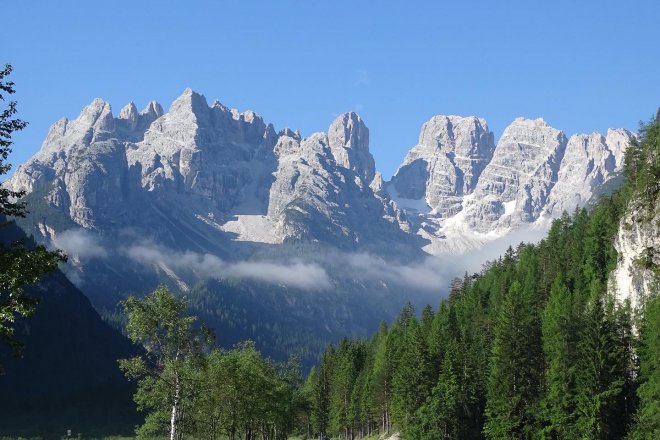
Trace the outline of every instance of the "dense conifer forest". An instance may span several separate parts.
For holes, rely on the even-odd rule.
[[[304,383],[303,392],[309,404],[309,432],[357,439],[376,432],[399,431],[404,439],[578,439],[660,439],[660,299],[657,291],[650,294],[638,313],[634,313],[629,302],[617,302],[613,284],[607,280],[618,259],[613,243],[623,212],[632,206],[647,211],[650,220],[656,211],[660,186],[660,122],[657,117],[640,129],[640,141],[629,148],[626,157],[626,183],[616,194],[604,198],[590,211],[583,209],[554,221],[546,239],[537,244],[522,244],[484,266],[482,272],[453,280],[450,294],[435,311],[426,306],[418,319],[411,306],[403,309],[397,321],[390,326],[383,324],[371,340],[343,340],[338,346],[330,346]]]

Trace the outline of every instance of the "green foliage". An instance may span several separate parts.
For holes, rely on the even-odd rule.
[[[37,301],[25,294],[24,286],[36,283],[45,274],[54,270],[60,261],[65,261],[64,255],[58,251],[52,252],[41,246],[31,246],[22,240],[12,242],[5,237],[0,236],[0,343],[7,343],[19,356],[21,345],[13,337],[16,318],[29,316],[34,312]],[[4,108],[0,109],[0,177],[10,171],[11,166],[7,161],[13,143],[12,134],[25,128],[27,123],[14,117],[17,111],[16,101],[9,101]],[[9,225],[5,217],[23,217],[27,208],[24,202],[14,200],[22,196],[23,192],[14,192],[0,185],[0,232]],[[0,72],[0,102],[5,103],[7,96],[14,93],[14,83],[5,79],[12,71],[11,65],[6,65]],[[0,364],[0,375],[4,371]]]
[[[557,275],[551,289],[547,305],[543,313],[542,331],[543,335],[543,346],[546,363],[545,379],[546,383],[546,391],[543,400],[543,418],[547,424],[543,430],[544,436],[550,438],[577,438],[575,426],[577,398],[576,381],[576,371],[579,354],[577,346],[580,327],[580,313],[573,296],[562,280],[561,275]]]
[[[313,385],[308,381],[303,387],[300,377],[300,365],[293,357],[286,364],[279,364],[263,358],[252,341],[241,343],[235,349],[227,351],[216,350],[209,353],[207,349],[212,339],[208,329],[195,327],[196,317],[186,315],[186,301],[176,297],[164,287],[159,288],[141,300],[131,296],[123,302],[127,317],[126,329],[130,338],[144,348],[144,354],[120,361],[120,367],[126,376],[138,380],[138,389],[134,397],[139,409],[147,411],[145,422],[135,432],[140,439],[169,433],[171,439],[179,439],[186,435],[196,438],[264,438],[276,440],[286,439],[301,423],[309,422],[307,400],[313,398]]]
[[[212,439],[224,436],[230,439],[241,438],[252,438],[259,434],[267,438],[278,439],[287,437],[298,421],[298,416],[303,407],[302,395],[298,390],[300,373],[295,361],[291,360],[287,365],[275,364],[262,358],[252,342],[246,342],[229,351],[214,351],[208,357],[207,365],[200,375],[197,397],[192,406],[193,431],[196,435]]]
[[[640,401],[638,410],[635,418],[636,424],[629,438],[636,440],[648,440],[660,438],[660,297],[656,295],[647,302],[644,315],[640,329],[640,345],[639,349],[640,375],[639,380],[640,384],[637,393]]]
[[[488,387],[488,397],[486,409],[486,422],[484,429],[486,436],[493,439],[530,438],[535,428],[534,412],[540,396],[540,375],[537,369],[539,365],[538,350],[539,346],[538,335],[538,320],[535,312],[536,308],[532,292],[516,280],[512,285],[502,305],[496,326],[491,358],[491,368]]]
[[[640,139],[632,144],[626,151],[624,162],[624,171],[626,178],[626,183],[624,187],[626,197],[638,196],[644,200],[649,208],[653,207],[656,202],[660,193],[660,110],[649,122],[640,124]]]
[[[392,380],[393,388],[392,411],[393,421],[403,429],[411,425],[418,423],[416,413],[419,408],[423,405],[431,391],[434,382],[431,376],[431,360],[428,354],[428,349],[422,324],[409,317],[402,339],[403,344]]]
[[[14,116],[17,112],[17,105],[16,101],[8,101],[5,108],[0,110],[0,175],[4,175],[11,170],[11,166],[7,161],[8,157],[12,150],[12,134],[17,131],[21,131],[27,126],[27,122],[14,118]],[[19,216],[23,215],[25,208],[24,203],[11,201],[23,195],[23,193],[12,191],[4,187],[0,187],[0,213],[9,216]],[[4,69],[0,71],[0,100],[4,104],[8,95],[15,93],[14,87],[14,83],[5,79],[12,73],[12,65],[6,64]]]
[[[210,341],[210,336],[206,330],[194,328],[195,317],[185,315],[186,302],[177,298],[164,287],[160,287],[144,298],[129,297],[123,303],[127,318],[127,334],[132,341],[144,347],[146,353],[127,359],[119,360],[120,368],[129,379],[138,379],[138,388],[135,398],[139,410],[150,410],[144,424],[135,432],[142,437],[169,432],[172,439],[178,438],[186,429],[186,416],[197,392],[195,385],[196,378],[205,361],[203,354]]]
[[[611,433],[615,423],[625,423],[625,420],[610,420],[617,397],[621,394],[624,381],[624,377],[618,374],[617,368],[619,351],[616,346],[615,329],[613,318],[613,305],[610,298],[606,297],[597,280],[593,280],[590,287],[589,297],[583,315],[584,320],[578,348],[580,356],[577,362],[577,414],[576,427],[581,437],[599,439],[612,438]]]

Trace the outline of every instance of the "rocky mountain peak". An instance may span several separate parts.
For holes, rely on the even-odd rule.
[[[381,173],[377,171],[370,185],[370,187],[374,193],[379,194],[383,191],[384,187],[384,181]]]
[[[606,137],[596,132],[589,134],[577,134],[570,137],[558,172],[557,181],[551,192],[548,204],[545,210],[546,215],[552,217],[560,216],[563,211],[570,211],[577,206],[583,206],[591,200],[603,184],[617,175],[622,169],[625,150],[633,139],[633,135],[625,129],[609,129]]]
[[[330,148],[337,164],[343,167],[354,171],[365,180],[367,184],[373,180],[375,172],[375,163],[373,157],[369,151],[369,131],[360,116],[353,112],[349,112],[341,115],[335,119],[328,129],[328,139]]]
[[[186,88],[180,96],[173,102],[168,111],[168,114],[172,115],[176,115],[180,117],[192,117],[197,118],[202,117],[207,117],[210,109],[204,96],[194,91],[190,88]]]
[[[549,127],[549,124],[542,118],[538,118],[534,119],[523,117],[517,117],[508,127],[515,126],[523,126],[531,128],[538,127]]]
[[[468,215],[468,221],[471,227],[483,232],[499,227],[507,228],[516,224],[533,221],[538,218],[548,202],[550,191],[557,181],[557,175],[567,142],[564,133],[550,126],[542,119],[533,119],[517,118],[505,129],[493,154],[492,159],[482,173],[475,191],[475,197]]]
[[[472,116],[467,117],[455,116],[435,115],[428,121],[424,123],[420,132],[418,144],[423,146],[436,148],[446,153],[451,152],[461,153],[467,155],[479,144],[478,139],[472,139],[472,137],[491,136],[486,121],[483,119]]]
[[[328,135],[331,143],[336,147],[365,151],[369,151],[369,131],[361,117],[354,112],[348,112],[340,115],[332,122],[328,131]]]
[[[94,132],[111,132],[114,128],[114,118],[112,114],[112,109],[110,104],[99,98],[97,98],[84,108],[74,122],[81,128],[85,127],[93,129]]]
[[[462,197],[473,191],[480,175],[492,156],[495,147],[493,134],[489,130],[485,120],[473,116],[467,117],[438,115],[433,117],[422,126],[419,137],[419,143],[410,150],[393,178],[394,191],[397,195],[406,199],[424,200],[431,210],[443,217],[454,215],[462,209]]]
[[[76,120],[87,125],[92,126],[96,123],[99,118],[108,114],[112,115],[112,112],[110,104],[100,98],[94,98],[92,102],[84,107],[79,115]]]
[[[615,160],[617,169],[623,168],[623,163],[625,151],[630,143],[635,137],[635,135],[626,129],[608,129],[607,134],[605,137],[605,141]]]
[[[293,131],[293,130],[287,127],[286,127],[279,131],[278,136],[282,137],[283,136],[290,137],[295,139],[299,141],[302,139],[301,136],[300,132],[297,130]]]
[[[120,112],[115,121],[116,127],[119,131],[116,134],[119,139],[134,142],[138,142],[142,140],[145,132],[154,120],[163,115],[163,110],[159,103],[152,101],[139,113],[136,106],[131,100]]]
[[[133,101],[130,101],[125,107],[121,109],[118,118],[133,121],[137,121],[139,114],[138,110]]]
[[[144,109],[140,113],[141,115],[150,117],[153,121],[164,114],[162,106],[158,102],[154,101],[150,101]]]

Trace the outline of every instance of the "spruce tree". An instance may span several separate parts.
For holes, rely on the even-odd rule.
[[[431,439],[460,438],[460,391],[459,375],[460,367],[457,340],[451,339],[446,343],[438,380],[426,402],[418,410],[418,415],[419,422],[415,428],[414,434],[415,438]]]
[[[613,300],[606,293],[600,282],[595,279],[591,281],[589,299],[586,305],[578,349],[579,355],[577,366],[577,416],[576,425],[580,438],[601,439],[614,438],[613,427],[621,421],[612,418],[615,403],[622,392],[625,379],[620,371],[621,354],[617,346],[616,329]]]
[[[409,429],[416,423],[415,413],[426,400],[433,386],[431,375],[431,369],[426,342],[421,325],[414,318],[409,320],[408,328],[405,334],[403,350],[393,376],[393,390],[392,411],[393,417],[399,428],[404,432]]]
[[[392,378],[393,370],[393,357],[392,340],[396,338],[391,331],[388,333],[383,333],[376,341],[370,388],[371,392],[370,398],[372,411],[374,415],[380,422],[380,430],[382,434],[390,430],[391,423]]]
[[[660,438],[660,296],[656,296],[648,300],[644,308],[644,312],[640,329],[640,344],[639,351],[640,375],[639,380],[640,384],[637,393],[639,400],[639,407],[635,419],[635,425],[630,438],[636,440],[655,440]]]
[[[312,428],[316,434],[324,434],[328,432],[329,422],[331,383],[335,358],[335,348],[331,345],[324,353],[320,365],[317,370],[316,380],[313,386],[311,408],[311,416],[310,416]]]
[[[574,426],[575,422],[577,401],[576,390],[576,363],[579,356],[577,346],[580,326],[579,315],[571,293],[564,284],[560,276],[556,276],[550,291],[548,303],[543,313],[543,346],[547,368],[545,373],[546,389],[543,405],[543,417],[545,426],[543,432],[545,438],[568,439],[577,437]]]
[[[535,336],[538,332],[538,323],[535,314],[536,306],[533,296],[525,290],[519,281],[514,281],[501,306],[499,317],[495,330],[495,339],[493,343],[486,409],[486,421],[483,432],[489,439],[516,439],[531,438],[535,428],[535,414],[539,396],[538,351],[538,342]]]

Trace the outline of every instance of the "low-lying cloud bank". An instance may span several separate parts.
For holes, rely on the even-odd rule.
[[[227,278],[248,279],[310,291],[331,290],[339,280],[333,280],[328,272],[364,282],[379,282],[407,289],[442,293],[446,291],[452,278],[468,273],[478,272],[487,261],[496,259],[503,254],[509,245],[515,246],[521,242],[537,242],[546,235],[546,228],[526,228],[486,244],[478,250],[460,255],[450,255],[432,256],[408,263],[389,261],[377,255],[360,252],[331,251],[320,255],[308,255],[306,259],[296,258],[283,261],[263,260],[226,261],[212,254],[187,251],[177,251],[153,242],[145,241],[130,245],[116,247],[104,246],[99,237],[87,231],[80,229],[66,231],[58,235],[54,244],[76,259],[81,260],[115,258],[126,258],[145,267],[159,267],[167,272],[172,271],[179,276],[186,274],[199,278]]]
[[[164,265],[175,271],[180,270],[192,272],[203,278],[224,278],[228,277],[257,280],[274,284],[282,284],[290,287],[308,290],[326,290],[332,288],[332,283],[325,269],[315,263],[305,263],[296,260],[284,263],[279,263],[264,261],[245,261],[234,263],[227,262],[211,254],[203,254],[189,251],[181,253],[158,245],[145,243],[124,248],[123,252],[133,261],[147,266]]]

